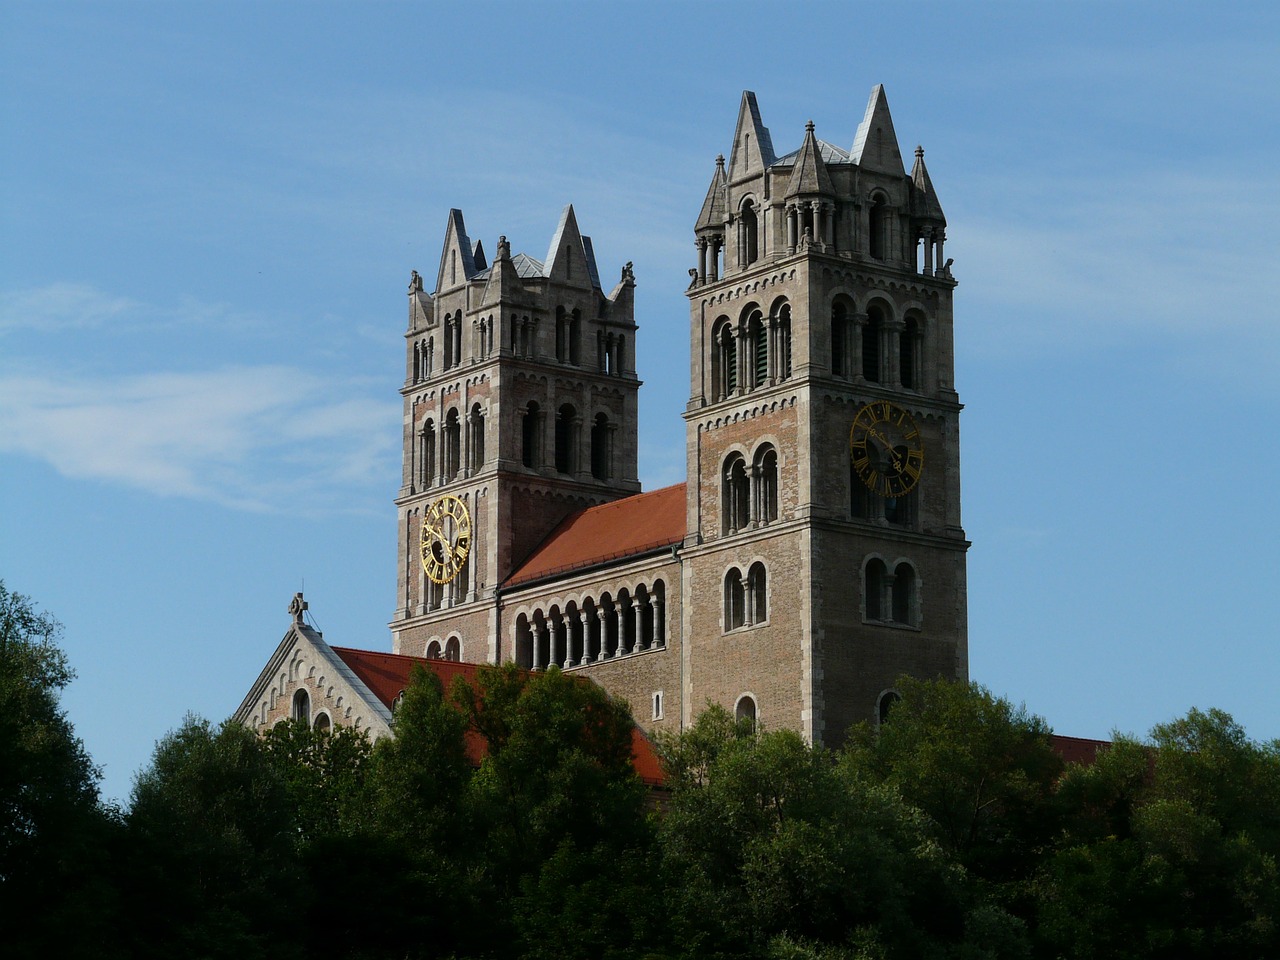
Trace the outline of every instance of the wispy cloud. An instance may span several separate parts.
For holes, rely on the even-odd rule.
[[[125,317],[136,316],[143,305],[126,297],[108,295],[88,284],[75,282],[61,281],[44,286],[13,291],[0,291],[0,334],[13,330],[24,329],[62,331],[95,327]]]
[[[66,476],[119,483],[155,494],[210,500],[241,510],[360,510],[381,502],[385,478],[394,473],[398,409],[394,403],[371,399],[332,381],[285,366],[245,366],[193,373],[158,373],[71,383],[52,376],[0,374],[0,452],[42,459]]]
[[[1258,226],[1280,216],[1280,182],[1271,174],[1250,182],[1170,173],[1129,180],[1041,182],[1031,195],[999,198],[988,191],[985,211],[971,207],[956,223],[957,274],[982,300],[967,305],[989,313],[970,333],[986,348],[1080,350],[1152,335],[1200,345],[1205,339],[1235,351],[1240,341],[1222,335],[1229,331],[1274,352],[1280,351],[1280,261],[1275,239]]]

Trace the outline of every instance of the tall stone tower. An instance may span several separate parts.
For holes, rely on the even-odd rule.
[[[819,140],[809,122],[798,151],[778,157],[752,92],[744,92],[728,163],[720,156],[695,228],[698,265],[691,273],[691,394],[687,407],[687,529],[682,550],[684,591],[685,723],[710,700],[827,742],[837,743],[852,722],[875,719],[888,706],[899,674],[967,678],[966,541],[960,520],[959,401],[954,385],[952,278],[943,250],[945,219],[918,147],[910,175],[904,168],[883,88],[876,87],[850,150]]]
[[[410,286],[403,407],[403,475],[398,497],[399,565],[396,614],[391,624],[394,652],[496,662],[499,658],[500,615],[497,593],[502,582],[569,512],[637,492],[637,378],[634,367],[633,277],[628,263],[610,294],[603,292],[590,239],[581,235],[572,206],[565,208],[544,261],[511,251],[505,237],[499,238],[494,262],[489,266],[480,243],[469,240],[461,211],[450,210],[434,293],[428,293],[415,270]],[[421,562],[422,519],[445,497],[455,497],[466,509],[470,543],[466,561],[444,585],[432,581]]]

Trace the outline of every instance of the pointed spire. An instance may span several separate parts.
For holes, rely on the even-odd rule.
[[[725,170],[725,157],[721,154],[716,157],[716,168],[695,226],[695,231],[710,227],[721,228],[726,220],[727,201],[725,196],[727,180]]]
[[[787,198],[800,195],[829,195],[834,192],[831,181],[817,143],[814,124],[812,120],[806,122],[806,131],[803,143],[796,160],[785,194]]]
[[[476,270],[479,271],[486,269],[488,265],[485,256],[481,240],[477,239],[473,251],[473,262]]]
[[[467,236],[462,211],[454,207],[449,212],[436,287],[437,292],[452,287],[469,279],[477,272],[473,256],[473,248]]]
[[[858,128],[851,153],[851,159],[865,170],[903,176],[905,171],[883,85],[878,84],[873,88],[863,120]]]
[[[546,277],[585,283],[591,280],[591,270],[582,236],[578,227],[573,205],[568,203],[563,211],[556,231],[549,246],[543,272]]]
[[[763,124],[755,95],[752,91],[743,91],[742,99],[729,162],[729,171],[734,178],[749,170],[759,170],[772,164],[776,159],[769,131]]]
[[[921,220],[936,221],[945,225],[945,217],[933,187],[925,164],[923,147],[918,145],[915,152],[915,161],[911,174],[912,185],[911,210],[912,216]]]

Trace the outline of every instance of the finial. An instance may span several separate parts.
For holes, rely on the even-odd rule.
[[[805,128],[807,133],[811,134],[815,131],[815,126],[814,121],[810,120],[806,122]]]
[[[725,163],[725,158],[722,153],[717,155],[716,160],[716,165],[719,170],[723,171]]]
[[[288,608],[288,612],[293,618],[293,622],[298,625],[303,625],[303,614],[308,608],[308,604],[303,598],[303,592],[296,592]]]
[[[924,153],[923,147],[921,145],[917,145],[915,149],[915,157],[918,159],[923,159]]]

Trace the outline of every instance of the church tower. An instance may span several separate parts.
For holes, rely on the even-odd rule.
[[[637,377],[635,371],[634,278],[628,263],[611,292],[603,292],[590,239],[580,233],[573,208],[567,206],[543,260],[512,252],[505,237],[499,237],[491,266],[480,243],[469,240],[461,211],[450,210],[434,292],[429,294],[416,270],[410,283],[403,408],[403,473],[398,497],[399,563],[396,612],[391,624],[394,652],[483,662],[500,660],[498,587],[569,512],[637,492]],[[466,549],[439,553],[439,584],[422,563],[424,522],[429,532],[439,526]]]
[[[695,227],[697,267],[691,271],[691,393],[687,408],[687,529],[684,541],[685,724],[708,700],[834,745],[853,722],[878,719],[892,700],[894,679],[902,674],[967,678],[966,548],[960,517],[959,402],[954,383],[951,261],[942,258],[946,222],[918,147],[910,175],[904,167],[883,87],[876,87],[849,151],[821,140],[809,122],[797,151],[778,157],[753,93],[744,92],[728,161],[720,156]]]

